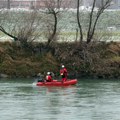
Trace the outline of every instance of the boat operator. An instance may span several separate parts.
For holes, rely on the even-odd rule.
[[[62,82],[63,82],[67,81],[67,77],[68,73],[67,70],[64,65],[62,65],[60,70],[60,74],[62,77]]]

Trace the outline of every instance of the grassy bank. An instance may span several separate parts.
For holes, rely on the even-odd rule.
[[[32,45],[31,44],[29,48],[23,48],[19,45],[16,43],[11,43],[5,42],[7,43],[0,43],[0,73],[8,75],[10,77],[31,77],[35,76],[39,73],[46,74],[47,71],[52,71],[57,75],[59,74],[60,64],[63,62],[68,69],[69,73],[69,75],[73,76],[82,77],[88,77],[109,78],[120,78],[120,43],[110,42],[112,43],[103,43],[105,42],[97,43],[92,43],[88,45],[76,43],[60,43],[48,48],[43,44],[36,44]]]
[[[0,73],[6,74],[12,77],[28,77],[35,76],[38,72],[43,73],[47,71],[55,71],[57,70],[57,66],[58,64],[56,59],[54,59],[54,58],[50,52],[44,54],[34,53],[32,50],[28,49],[24,49],[17,45],[13,43],[0,43]]]

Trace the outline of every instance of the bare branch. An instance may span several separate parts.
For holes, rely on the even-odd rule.
[[[27,44],[27,42],[31,42],[33,41],[40,36],[40,28],[41,24],[40,26],[41,15],[36,12],[38,11],[22,12],[21,11],[18,13],[14,11],[7,11],[2,14],[3,16],[2,21],[0,21],[0,31],[1,31],[8,36],[12,37],[15,41],[17,40],[21,42],[23,44]]]
[[[54,0],[46,0],[45,3],[45,5],[47,9],[46,14],[47,14],[51,15],[47,17],[51,17],[51,19],[54,19],[50,21],[52,22],[48,21],[50,22],[46,21],[48,22],[47,27],[48,28],[47,33],[50,33],[46,36],[48,37],[47,40],[48,38],[47,46],[49,46],[51,42],[55,41],[56,40],[57,32],[58,21],[58,17],[60,12],[60,6],[62,2],[62,0],[56,0],[58,1]]]
[[[104,4],[101,4],[101,5],[97,12],[95,20],[93,20],[94,9],[95,7],[96,0],[94,0],[93,3],[92,9],[90,14],[90,18],[88,31],[87,36],[87,43],[91,42],[92,39],[94,34],[97,23],[99,18],[106,8],[107,9],[111,4],[112,0],[104,0],[100,1]]]

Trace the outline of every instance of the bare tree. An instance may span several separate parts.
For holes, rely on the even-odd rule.
[[[28,42],[32,42],[33,41],[37,38],[38,38],[40,34],[39,30],[40,32],[40,24],[41,26],[40,21],[41,17],[36,11],[24,12],[7,11],[5,11],[1,13],[2,17],[1,15],[0,27],[0,31],[4,33],[6,35],[12,38],[16,41],[21,41],[19,42],[23,45],[27,45]]]
[[[90,15],[89,26],[87,34],[87,43],[90,43],[93,37],[95,30],[98,20],[103,12],[104,12],[104,10],[108,8],[111,4],[112,0],[104,0],[100,1],[102,2],[101,6],[98,10],[96,14],[96,17],[94,21],[93,20],[93,16],[96,2],[96,0],[93,1],[92,9]]]
[[[55,40],[56,38],[57,32],[58,18],[60,10],[59,11],[61,4],[61,0],[45,0],[44,5],[45,3],[45,6],[47,9],[45,13],[46,13],[48,19],[46,20],[47,24],[47,40],[48,38],[47,46],[49,46],[51,42]]]
[[[96,3],[97,0],[93,0],[92,6],[89,16],[89,23],[87,33],[87,42],[86,40],[87,44],[90,43],[93,38],[97,23],[101,15],[104,11],[105,10],[110,6],[111,6],[111,4],[113,0],[101,0],[101,4],[98,9],[98,10],[95,11]],[[80,32],[80,41],[84,40],[83,39],[83,34],[81,24],[81,22],[79,18],[80,16],[79,6],[80,4],[80,0],[77,0],[77,17],[78,25]]]
[[[69,6],[69,5],[71,2],[72,1],[64,0],[45,0],[44,2],[46,10],[47,9],[45,13],[46,17],[45,19],[46,23],[45,22],[46,26],[45,27],[47,28],[46,33],[47,33],[46,36],[48,40],[47,42],[47,46],[49,46],[51,43],[52,42],[57,40],[58,35],[60,31],[59,27],[58,29],[58,24],[61,18],[62,13],[66,11],[67,11],[66,6],[70,7]]]

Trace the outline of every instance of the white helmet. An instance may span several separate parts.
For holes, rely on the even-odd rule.
[[[48,75],[50,75],[50,72],[47,72]]]
[[[62,65],[62,69],[63,68],[66,66]]]

